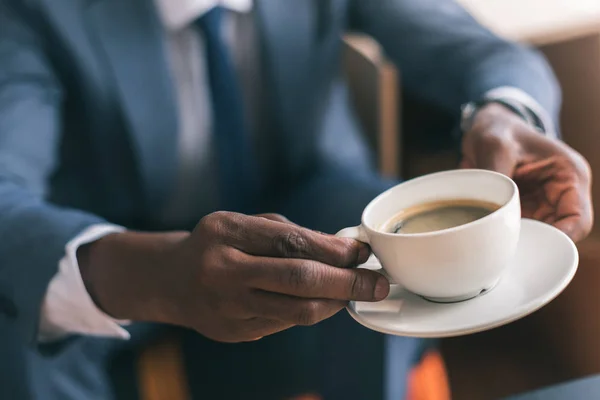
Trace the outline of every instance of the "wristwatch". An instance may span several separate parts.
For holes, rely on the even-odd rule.
[[[504,98],[500,98],[484,97],[483,99],[476,101],[470,102],[462,106],[461,123],[460,127],[463,132],[470,130],[473,124],[475,118],[479,110],[485,106],[493,103],[501,105],[514,113],[523,119],[527,123],[540,132],[545,133],[545,128],[539,117],[527,107],[516,101]]]

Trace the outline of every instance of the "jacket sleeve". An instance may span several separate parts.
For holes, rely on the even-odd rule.
[[[518,88],[532,96],[557,122],[561,99],[560,89],[551,69],[545,59],[535,50],[500,39],[478,23],[468,12],[453,0],[351,0],[350,11],[350,24],[352,28],[373,36],[383,47],[388,56],[395,62],[401,71],[406,90],[453,113],[457,113],[463,103],[481,98],[490,89],[508,86]]]
[[[77,210],[58,207],[46,201],[47,184],[56,168],[61,129],[61,105],[63,100],[60,85],[44,55],[44,46],[40,35],[35,33],[35,16],[24,1],[0,0],[0,332],[8,331],[27,342],[35,344],[40,313],[40,308],[49,282],[57,272],[59,260],[64,256],[66,243],[89,226],[105,222],[99,217]]]

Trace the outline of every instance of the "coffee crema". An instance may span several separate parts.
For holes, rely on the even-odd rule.
[[[383,230],[388,233],[401,234],[414,234],[438,231],[455,227],[470,223],[480,219],[498,210],[501,206],[495,203],[470,199],[453,199],[449,200],[442,200],[424,203],[406,208],[386,222],[383,226]]]

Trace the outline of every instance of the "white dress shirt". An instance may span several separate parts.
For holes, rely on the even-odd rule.
[[[216,186],[212,147],[212,115],[207,66],[204,57],[204,42],[200,31],[191,24],[218,4],[228,9],[223,34],[231,48],[234,61],[240,80],[251,131],[257,131],[258,120],[262,85],[256,32],[252,16],[253,0],[155,0],[164,28],[168,59],[171,69],[175,93],[178,102],[180,131],[178,132],[180,167],[176,187],[166,208],[161,215],[164,222],[169,225],[190,221],[200,217],[208,210],[214,209]],[[38,338],[43,341],[55,340],[71,334],[80,334],[129,339],[129,333],[121,327],[129,321],[118,321],[99,310],[87,292],[80,274],[76,253],[79,246],[97,240],[106,235],[124,231],[123,227],[107,224],[93,226],[81,233],[66,245],[65,256],[59,261],[59,270],[50,283],[42,306]],[[548,115],[534,99],[519,89],[503,86],[487,93],[492,96],[509,98],[529,108],[549,127],[553,125]],[[200,186],[193,182],[204,182]]]

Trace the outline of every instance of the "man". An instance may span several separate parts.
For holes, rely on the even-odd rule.
[[[135,0],[0,0],[0,324],[5,368],[2,398],[130,398],[118,382],[134,383],[134,377],[119,357],[143,346],[153,328],[135,322],[161,323],[191,328],[184,341],[189,380],[198,398],[283,398],[314,391],[331,398],[358,399],[401,398],[407,371],[420,354],[418,340],[384,337],[352,324],[343,313],[329,320],[350,300],[379,301],[388,294],[388,281],[374,272],[352,269],[368,257],[366,245],[325,235],[357,222],[365,203],[392,184],[377,177],[348,106],[344,85],[339,76],[340,35],[351,29],[374,35],[401,70],[406,89],[458,116],[463,105],[463,166],[494,169],[515,178],[523,193],[523,214],[551,223],[579,240],[591,229],[590,171],[583,157],[556,139],[560,98],[557,84],[544,60],[531,50],[502,41],[477,24],[462,8],[448,0],[311,0],[285,1]],[[296,223],[274,214],[253,215],[275,210]]]

